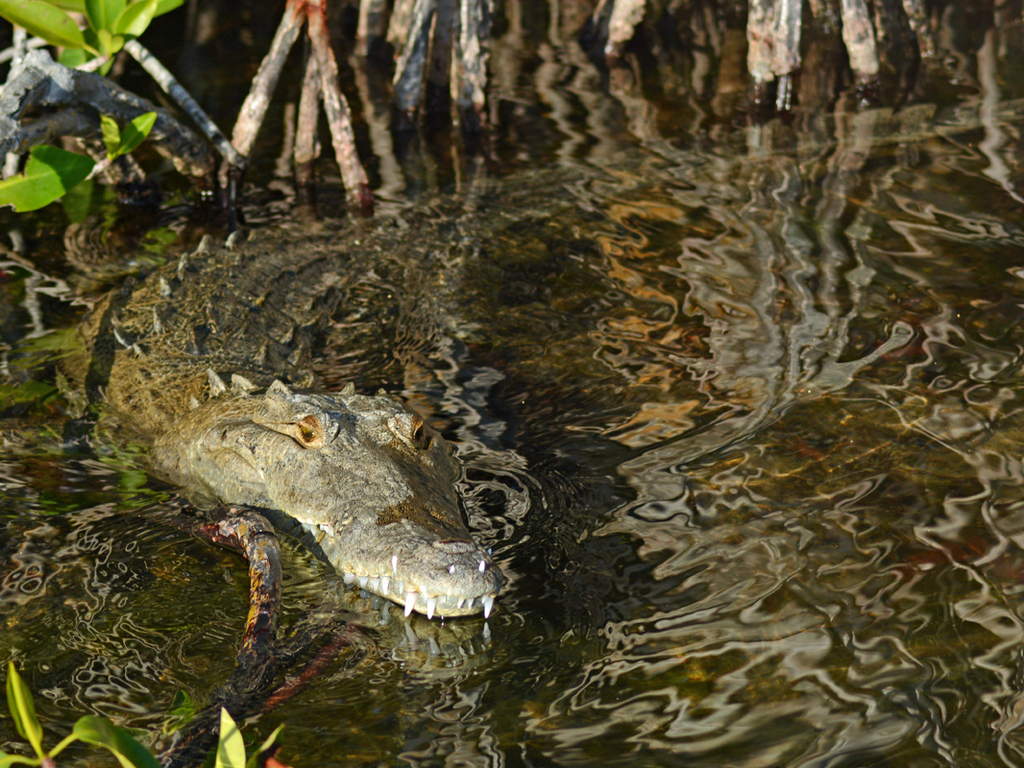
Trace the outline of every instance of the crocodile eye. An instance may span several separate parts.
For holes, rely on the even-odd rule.
[[[322,430],[319,422],[314,415],[307,415],[300,420],[295,424],[297,431],[296,437],[303,446],[310,448],[316,448],[321,447],[324,443]]]
[[[419,449],[424,450],[428,450],[431,446],[433,442],[433,437],[429,429],[422,420],[418,419],[412,436],[413,444]]]

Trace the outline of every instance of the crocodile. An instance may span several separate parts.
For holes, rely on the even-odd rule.
[[[100,405],[102,427],[122,440],[144,445],[152,474],[177,486],[189,501],[201,509],[223,504],[255,508],[281,529],[295,533],[351,583],[430,618],[489,614],[505,578],[489,553],[472,539],[456,488],[462,472],[451,445],[406,403],[382,390],[372,395],[358,393],[352,383],[335,392],[320,391],[307,365],[329,320],[383,249],[335,231],[295,233],[284,230],[217,245],[206,237],[196,251],[129,281],[97,302],[80,327],[81,351],[67,364],[69,378]]]

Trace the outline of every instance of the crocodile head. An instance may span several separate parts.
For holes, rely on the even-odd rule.
[[[403,605],[407,615],[415,610],[431,617],[489,613],[504,578],[487,553],[472,540],[461,513],[455,485],[461,471],[448,443],[402,402],[388,395],[363,396],[350,387],[335,395],[294,393],[277,381],[264,392],[249,392],[243,385],[211,399],[193,410],[155,441],[151,457],[157,472],[185,488],[191,497],[262,508],[297,522],[309,535],[303,538],[323,555],[349,584],[356,581],[365,589]]]

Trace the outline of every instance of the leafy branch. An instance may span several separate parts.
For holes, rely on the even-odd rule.
[[[99,72],[106,75],[112,63],[112,57],[124,47],[125,43],[140,36],[155,18],[179,7],[184,0],[137,0],[131,3],[124,0],[58,0],[52,3],[41,0],[0,0],[0,16],[30,33],[64,50],[59,61],[66,66],[77,67],[90,60],[99,59]],[[84,14],[88,26],[81,30],[73,19],[63,8]]]
[[[103,140],[107,151],[105,160],[98,163],[87,157],[49,145],[39,145],[32,148],[24,172],[0,182],[0,205],[11,205],[19,212],[36,210],[61,197],[81,182],[106,169],[113,160],[132,151],[148,136],[154,125],[157,117],[156,112],[148,112],[132,120],[122,132],[115,120],[106,115],[100,116]]]
[[[123,768],[160,768],[160,762],[125,729],[115,725],[106,718],[89,714],[78,719],[69,734],[48,751],[44,749],[42,727],[38,720],[31,692],[11,662],[8,666],[6,689],[8,707],[19,735],[28,742],[36,756],[32,757],[0,752],[0,768],[16,765],[43,766],[47,768],[56,765],[55,759],[66,747],[77,741],[105,749],[112,753]],[[271,756],[283,726],[278,726],[247,761],[244,744],[240,731],[228,712],[221,708],[219,740],[216,752],[215,768],[258,768],[262,766],[282,766]]]

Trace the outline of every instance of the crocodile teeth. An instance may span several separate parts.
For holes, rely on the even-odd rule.
[[[417,593],[413,591],[409,591],[406,595],[404,610],[406,617],[410,616],[416,603]]]
[[[380,581],[381,593],[385,595],[388,593],[390,585],[390,578],[387,576],[381,576]]]
[[[479,564],[478,570],[481,573],[485,572],[486,568],[486,562],[482,559]]]
[[[393,555],[391,560],[392,570],[393,572],[397,574],[397,568],[398,560],[397,555]]]
[[[485,619],[489,617],[494,603],[494,598],[491,596],[485,596],[482,598],[483,614]]]
[[[438,601],[436,597],[431,597],[426,600],[426,616],[428,620],[432,618],[436,609]]]
[[[361,576],[358,578],[359,586],[364,589],[365,589],[368,583],[369,579],[367,576]]]
[[[460,597],[457,601],[457,610],[461,610],[465,604],[466,600],[465,599]]]
[[[356,579],[355,574],[347,572],[343,574],[343,580],[346,585],[350,585],[354,583]]]

